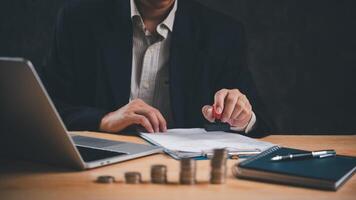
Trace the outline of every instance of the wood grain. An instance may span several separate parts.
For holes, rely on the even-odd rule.
[[[207,200],[214,199],[271,199],[275,200],[282,199],[355,199],[356,195],[356,176],[352,177],[349,181],[336,192],[318,190],[257,182],[235,179],[232,174],[230,169],[227,183],[222,185],[214,185],[208,184],[210,166],[208,161],[198,161],[198,184],[191,186],[184,186],[177,184],[179,171],[179,163],[165,155],[159,154],[91,170],[81,172],[77,172],[46,165],[20,161],[0,161],[0,200],[43,199],[91,199],[95,200],[104,199],[153,199],[157,200],[162,199],[178,200],[197,199]],[[336,150],[338,154],[356,156],[356,136],[296,136],[277,135],[264,138],[262,140],[271,142],[285,146],[310,150],[327,149],[331,148]],[[129,185],[122,183],[117,183],[108,185],[95,183],[96,177],[100,175],[114,175],[119,181],[123,181],[123,174],[127,171],[138,171],[142,173],[144,180],[149,180],[149,174],[150,166],[158,163],[168,165],[168,179],[171,184],[163,185],[146,184],[134,185]],[[139,143],[146,143],[139,138],[132,136],[123,136],[89,132],[76,132],[76,134],[110,139],[115,140],[121,140]],[[228,164],[230,167],[237,162],[234,160],[229,160]]]

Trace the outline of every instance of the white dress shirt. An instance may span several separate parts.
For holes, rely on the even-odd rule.
[[[169,68],[170,44],[178,1],[176,0],[168,16],[157,26],[156,30],[157,34],[151,34],[145,27],[143,20],[134,0],[130,0],[131,10],[131,16],[133,27],[133,48],[131,84],[130,101],[138,98],[141,99],[148,104],[158,109],[166,119],[169,126],[173,126],[172,113],[170,104],[169,77]],[[256,118],[254,113],[247,127],[234,127],[232,130],[249,132],[255,123]]]

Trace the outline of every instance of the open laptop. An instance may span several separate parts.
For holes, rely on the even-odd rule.
[[[123,142],[100,139],[69,134],[46,91],[30,61],[20,58],[0,58],[0,154],[5,154],[6,157],[13,157],[63,166],[82,170],[106,165],[156,153],[161,152],[161,148],[155,146]]]

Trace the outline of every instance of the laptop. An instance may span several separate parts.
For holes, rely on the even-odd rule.
[[[149,155],[162,152],[161,148],[155,146],[108,140],[69,134],[56,109],[45,89],[39,77],[30,61],[22,58],[0,58],[0,135],[0,153],[6,157],[23,159],[62,166],[80,170],[94,168]]]

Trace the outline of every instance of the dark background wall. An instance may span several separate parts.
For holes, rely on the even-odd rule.
[[[350,0],[273,0],[269,1],[255,0],[199,0],[204,4],[221,11],[243,22],[246,26],[249,45],[249,66],[252,72],[262,98],[271,114],[272,120],[276,125],[275,132],[286,133],[356,133],[356,83],[355,79],[356,57],[356,1]],[[1,0],[0,5],[0,56],[19,56],[29,58],[39,69],[42,65],[50,44],[53,25],[58,8],[62,5],[65,0]]]

